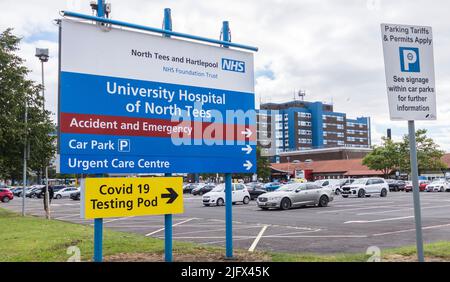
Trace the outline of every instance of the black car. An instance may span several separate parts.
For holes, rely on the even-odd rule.
[[[186,184],[183,188],[183,193],[191,193],[193,189],[194,189],[199,185],[196,183],[188,183],[190,184]]]
[[[70,194],[70,198],[73,200],[80,200],[80,191],[78,191]]]
[[[262,183],[256,182],[253,182],[246,184],[248,192],[249,192],[251,200],[255,200],[258,196],[267,192],[264,188],[264,184]]]
[[[206,193],[211,191],[216,185],[214,184],[207,184],[205,185],[196,187],[196,188],[191,191],[191,194],[194,195],[202,195]]]
[[[404,191],[405,189],[406,184],[405,181],[401,180],[395,180],[390,179],[386,180],[389,186],[389,190],[392,191]]]
[[[53,192],[55,193],[61,190],[62,189],[68,187],[64,185],[56,185],[52,186],[48,186],[53,188]]]
[[[46,187],[34,187],[36,188],[32,188],[28,194],[28,191],[26,191],[26,197],[31,198],[36,198],[41,197],[42,193],[43,195],[44,189]]]

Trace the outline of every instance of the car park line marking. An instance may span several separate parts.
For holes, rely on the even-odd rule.
[[[73,214],[75,215],[70,215],[58,217],[54,218],[54,219],[58,220],[74,217],[78,217],[81,215],[77,214]]]
[[[267,235],[263,237],[281,236],[284,236],[289,237],[289,235],[294,235],[308,233],[312,233],[322,231],[322,229],[317,229],[315,230],[301,231],[285,233],[282,233]]]
[[[187,219],[183,221],[173,224],[172,227],[177,226],[190,221],[195,219],[197,218],[190,218],[188,219]],[[144,236],[148,236],[146,237],[153,235],[162,231],[166,229],[165,228],[161,228],[157,230],[149,233]]]
[[[403,208],[405,209],[388,210],[384,211],[374,212],[361,213],[357,214],[358,216],[367,215],[378,214],[394,212],[401,211],[405,211],[412,210],[415,208]],[[421,210],[428,209],[440,208],[445,207],[450,207],[450,205],[444,205],[442,206],[433,206],[421,207]]]
[[[344,222],[344,224],[355,223],[372,223],[388,221],[392,221],[405,219],[409,219],[415,217],[413,216],[407,216],[403,217],[387,218],[382,219],[372,220],[364,220],[348,221]]]
[[[270,225],[264,225],[256,237],[252,244],[248,250],[249,252],[253,252],[255,249],[261,238],[266,230],[269,226]]]
[[[181,232],[177,232],[176,235],[196,234],[200,233],[209,232],[214,232],[225,231],[225,228],[222,228],[218,229],[210,229],[193,231]],[[248,227],[243,227],[233,228],[233,231],[240,230],[257,228],[261,226],[250,226]],[[156,238],[164,238],[164,236],[159,236]],[[182,226],[185,227],[185,225]]]
[[[263,238],[367,238],[370,236],[366,235],[292,235],[288,236],[276,235],[266,235],[268,236],[263,236]]]
[[[332,205],[332,207],[366,207],[369,205],[365,204],[362,201],[354,204],[342,204]],[[391,201],[389,202],[383,202],[383,204],[392,204],[396,202]]]
[[[395,234],[408,232],[415,231],[415,229],[404,229],[406,230],[402,230],[389,232],[374,234],[371,236],[381,236]],[[442,224],[444,225],[439,225],[423,227],[422,229],[424,230],[440,228],[445,227],[450,227],[450,224]]]
[[[117,218],[109,220],[104,221],[104,223],[109,223],[121,220],[125,220],[133,218],[134,217],[119,217],[121,218]]]
[[[333,213],[345,211],[350,211],[361,210],[370,209],[385,208],[389,208],[392,206],[368,206],[366,207],[357,208],[347,209],[339,209],[327,211],[321,211],[316,213],[320,214],[329,213]]]

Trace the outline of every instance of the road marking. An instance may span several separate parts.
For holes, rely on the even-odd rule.
[[[402,230],[389,232],[383,233],[374,234],[371,236],[379,236],[395,234],[409,232],[417,230],[415,229],[405,229],[407,230]],[[431,229],[439,228],[444,227],[450,227],[450,224],[442,224],[444,225],[439,225],[423,227],[422,229],[424,230]]]
[[[104,221],[104,223],[108,223],[117,221],[122,220],[130,219],[134,217],[132,216],[130,217],[122,217],[109,220]]]
[[[413,210],[414,208],[413,207],[409,208],[401,209],[391,210],[376,212],[372,212],[362,213],[356,214],[359,216],[366,215],[379,214],[393,212],[402,211]],[[421,210],[428,209],[440,208],[445,207],[450,207],[450,205],[444,205],[442,206],[437,206],[421,207]]]
[[[401,217],[389,218],[373,220],[366,220],[348,221],[344,222],[344,224],[355,223],[372,223],[388,221],[392,221],[406,219],[412,218],[415,216],[404,216],[406,217]]]
[[[366,238],[369,236],[367,235],[296,235],[292,236],[272,235],[268,235],[266,236],[262,236],[265,238]]]
[[[350,211],[361,210],[370,209],[385,208],[389,208],[392,206],[373,206],[369,207],[356,208],[348,209],[341,209],[326,211],[316,212],[319,214],[330,213],[334,213],[344,211]]]
[[[248,250],[249,252],[253,252],[260,240],[262,236],[268,227],[270,225],[264,225],[259,233]]]
[[[81,216],[78,214],[74,214],[76,215],[70,215],[58,217],[57,217],[53,219],[59,220],[73,217],[77,217]]]
[[[189,219],[182,221],[172,225],[172,227],[177,226],[190,221],[195,219],[197,218],[189,218]],[[146,237],[153,235],[162,231],[166,229],[165,228],[161,228],[157,230],[149,233],[144,236],[148,236]]]

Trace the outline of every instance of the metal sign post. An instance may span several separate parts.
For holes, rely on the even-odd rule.
[[[424,261],[421,215],[420,197],[420,193],[418,181],[418,169],[415,127],[414,120],[436,120],[436,102],[433,45],[432,27],[389,24],[381,24],[381,29],[383,48],[388,99],[390,116],[391,120],[404,120],[408,122],[411,174],[411,178],[413,185],[413,193],[415,224],[416,232],[417,255],[420,262]]]
[[[102,262],[103,258],[102,254],[103,242],[103,218],[95,218],[94,221],[94,261],[97,262]],[[105,17],[104,8],[104,0],[98,0],[97,3],[97,16],[100,17]]]
[[[164,215],[165,233],[165,261],[168,262],[172,262],[173,260],[173,231],[172,233],[173,218],[172,214],[166,214]],[[170,8],[165,8],[164,10],[163,29],[165,30],[172,31],[172,23],[171,12]],[[172,176],[172,174],[170,173],[166,173],[165,176]],[[164,37],[169,37],[171,36],[167,34],[163,34]]]
[[[233,190],[232,183],[232,173],[225,173],[225,193],[226,215],[226,259],[233,259],[233,244],[232,223],[232,188]],[[228,21],[223,21],[222,32],[222,40],[227,42],[231,42],[231,38],[230,34],[229,23]],[[224,49],[229,47],[224,45]]]
[[[416,242],[418,258],[419,262],[423,262],[424,258],[422,232],[420,194],[418,179],[418,170],[417,155],[416,144],[415,129],[415,125],[413,120],[409,121],[408,120],[409,140],[410,151],[411,171],[411,176],[413,187],[414,213],[415,218],[416,236]]]

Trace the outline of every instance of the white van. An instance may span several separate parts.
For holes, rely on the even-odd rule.
[[[206,206],[214,205],[221,206],[225,204],[225,184],[219,184],[209,192],[203,195],[202,199],[203,201],[203,205]],[[245,184],[237,183],[232,183],[232,203],[241,202],[244,204],[248,204],[250,201],[250,195]]]

